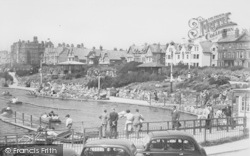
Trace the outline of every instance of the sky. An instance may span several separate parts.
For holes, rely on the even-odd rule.
[[[179,42],[183,38],[188,38],[187,34],[190,29],[188,25],[189,20],[200,16],[206,19],[224,13],[230,12],[233,14],[230,17],[231,21],[236,22],[240,28],[250,28],[250,0],[0,0],[0,50],[10,50],[11,45],[19,40],[33,40],[33,36],[37,36],[39,41],[52,41],[57,47],[58,43],[77,44],[83,43],[85,47],[90,48],[94,46],[98,49],[100,45],[105,49],[111,49],[115,48],[122,49],[128,49],[132,44],[141,45],[146,43],[150,44],[155,43],[165,44],[171,41]]]

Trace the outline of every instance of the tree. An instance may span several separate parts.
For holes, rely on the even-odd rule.
[[[129,70],[130,71],[137,71],[137,66],[141,64],[142,63],[132,61],[132,62],[127,63],[121,68],[120,73],[125,74],[127,74]]]

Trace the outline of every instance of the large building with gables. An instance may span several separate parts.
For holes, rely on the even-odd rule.
[[[223,32],[222,36],[218,41],[218,66],[235,66],[250,67],[250,37],[249,33],[245,32],[241,33],[240,35],[239,30],[240,29],[236,29],[235,32],[236,33],[232,35],[228,35],[226,30]]]

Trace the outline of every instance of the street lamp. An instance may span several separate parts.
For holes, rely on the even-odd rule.
[[[42,62],[43,58],[43,55],[41,53],[40,58],[40,70],[39,68],[40,74],[40,84],[41,86],[43,81],[42,78],[43,80],[42,69],[42,64],[43,60]]]
[[[189,40],[188,46],[189,58],[188,72],[188,79],[192,78],[191,77],[190,69],[191,65],[191,55],[192,57],[191,52],[192,48],[194,45],[190,43],[193,41]]]
[[[171,67],[170,80],[170,93],[174,92],[173,91],[173,49],[172,48],[170,49],[171,53]],[[175,44],[173,41],[169,44],[172,46],[176,45]]]

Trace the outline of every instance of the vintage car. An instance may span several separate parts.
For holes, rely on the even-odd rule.
[[[183,155],[183,156],[187,155],[194,156],[206,156],[206,152],[205,151],[197,142],[194,138],[194,137],[184,132],[178,131],[155,131],[157,132],[152,132],[150,133],[146,136],[145,137],[143,141],[143,149],[138,149],[138,155],[141,154],[145,156],[179,156]]]
[[[134,144],[131,142],[127,140],[119,139],[103,139],[99,140],[96,140],[88,142],[84,147],[81,153],[81,156],[107,156],[105,155],[112,156],[134,156],[137,154],[137,150]]]

